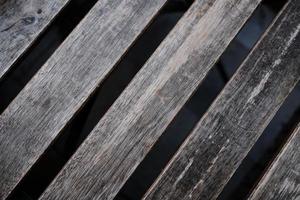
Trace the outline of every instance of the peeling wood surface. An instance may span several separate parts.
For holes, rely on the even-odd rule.
[[[272,27],[251,53],[231,80],[183,144],[176,154],[143,199],[216,199],[223,188],[248,152],[265,128],[300,78],[300,5],[299,0],[291,0],[286,6],[283,11],[272,25]]]
[[[35,40],[51,22],[54,18],[70,0],[56,0],[52,1],[42,0],[1,0],[0,5],[0,80],[4,75],[18,59],[32,44]]]
[[[126,89],[101,120],[86,140],[42,196],[41,199],[113,199],[117,193],[163,132],[179,110],[192,94],[244,23],[258,5],[261,0],[196,0],[191,7],[156,51]]]
[[[300,124],[294,132],[292,136],[270,168],[266,173],[248,200],[261,200],[259,199],[268,200],[296,200],[300,199],[300,154],[299,150],[300,142]]]
[[[122,0],[118,1],[100,0],[92,9],[89,13],[53,55],[33,78],[4,112],[0,117],[0,199],[4,199],[12,190],[21,179],[65,126],[72,117],[80,108],[95,89],[113,68],[122,56],[161,8],[165,4],[166,0],[153,0],[149,1],[141,0]]]

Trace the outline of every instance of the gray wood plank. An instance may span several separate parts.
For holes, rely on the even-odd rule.
[[[264,199],[262,200],[299,200],[300,196],[300,154],[299,150],[300,142],[300,124],[295,130],[289,141],[287,143],[271,166],[257,186],[248,200]]]
[[[63,8],[70,0],[56,0],[52,1],[42,0],[2,0],[0,3],[0,80],[7,71],[8,71],[23,53],[32,45],[35,40],[51,22],[55,17]]]
[[[178,23],[126,89],[100,121],[87,139],[43,195],[41,199],[113,199],[122,186],[145,156],[176,114],[192,94],[247,19],[261,0],[197,0]]]
[[[166,2],[166,0],[155,0],[151,1],[139,0],[123,0],[117,1],[101,0],[93,7],[89,13],[33,78],[29,83],[9,106],[0,117],[0,199],[4,199],[11,191],[65,126],[72,117],[81,107],[90,95],[109,73],[124,54]]]
[[[294,87],[300,78],[300,7],[299,0],[293,0],[288,2],[283,11],[245,61],[203,117],[172,159],[143,199],[216,199],[222,189],[265,128],[290,92]]]

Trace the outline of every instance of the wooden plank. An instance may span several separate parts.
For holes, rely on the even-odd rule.
[[[41,69],[33,78],[25,88],[9,106],[0,117],[0,199],[4,199],[11,191],[41,155],[52,141],[53,141],[91,94],[117,63],[123,55],[166,2],[166,0],[155,0],[151,1],[139,0],[134,0],[130,1],[126,0],[118,1],[100,0],[92,9],[89,13]]]
[[[259,43],[251,53],[213,104],[197,125],[191,134],[185,141],[159,177],[145,196],[144,199],[216,199],[224,186],[263,131],[287,96],[294,87],[300,78],[300,37],[299,33],[300,29],[300,5],[298,0],[293,0],[288,2],[283,11]]]
[[[300,142],[300,124],[294,132],[292,136],[285,146],[282,151],[273,163],[273,164],[270,168],[266,173],[255,189],[252,194],[249,198],[249,200],[261,199],[268,200],[288,200],[295,200],[299,199],[300,195],[300,154],[299,150]]]
[[[122,186],[145,156],[176,114],[192,94],[247,19],[261,0],[197,0],[178,23],[126,89],[100,121],[87,139],[61,172],[44,194],[41,199],[113,199]]]
[[[0,80],[4,75],[14,64],[25,51],[32,45],[35,40],[45,29],[69,1],[70,0],[57,0],[53,1],[41,0],[5,0],[0,2]]]

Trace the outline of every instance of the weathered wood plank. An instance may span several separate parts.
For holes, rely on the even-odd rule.
[[[169,163],[165,170],[162,173],[143,199],[216,199],[224,186],[272,118],[289,93],[300,79],[300,7],[299,0],[293,0],[288,2],[283,11],[260,42],[251,53],[219,96]]]
[[[300,142],[300,124],[294,132],[290,139],[287,143],[270,168],[266,173],[253,192],[249,199],[250,200],[260,199],[267,200],[298,200],[300,196],[300,154],[299,150]]]
[[[64,127],[67,123],[83,104],[95,89],[112,69],[131,45],[162,7],[167,0],[155,0],[151,1],[139,0],[124,0],[118,1],[100,0],[92,9],[89,13],[34,77],[25,88],[9,106],[0,117],[0,199],[4,199],[10,192]]]
[[[126,89],[101,120],[84,143],[44,194],[41,199],[113,199],[122,186],[145,156],[176,114],[192,94],[241,27],[257,6],[261,0],[197,0],[191,7],[156,51]]]
[[[4,0],[0,2],[0,80],[4,75],[18,59],[32,44],[35,40],[51,22],[55,17],[63,8],[70,0],[56,0],[52,1],[42,0]]]

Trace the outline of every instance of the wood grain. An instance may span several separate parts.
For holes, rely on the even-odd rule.
[[[287,143],[270,168],[266,173],[253,192],[249,199],[250,200],[262,199],[267,200],[298,200],[300,197],[300,154],[299,150],[300,142],[300,124],[294,132],[290,139]]]
[[[225,49],[261,0],[197,0],[178,23],[126,89],[100,121],[87,139],[43,195],[40,199],[113,199],[122,186],[158,139],[172,119],[192,94]]]
[[[56,0],[52,1],[42,0],[1,0],[0,3],[0,79],[4,76],[6,72],[10,69],[19,58],[33,43],[36,39],[45,29],[69,1],[70,0]]]
[[[104,79],[124,54],[166,2],[166,0],[155,0],[151,1],[139,0],[122,0],[118,1],[100,0],[92,9],[89,13],[33,78],[4,112],[0,117],[0,199],[4,199],[11,191],[42,154],[49,145],[58,135],[95,89]]]
[[[216,199],[222,189],[265,128],[300,78],[300,8],[299,0],[289,1],[277,20],[273,23],[271,28],[251,53],[197,125],[191,134],[186,140],[154,184],[143,199]]]

